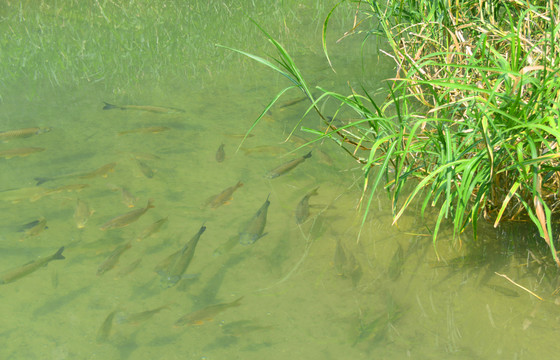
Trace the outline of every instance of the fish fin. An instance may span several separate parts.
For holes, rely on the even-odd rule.
[[[118,109],[124,110],[124,108],[119,106],[115,105],[105,102],[104,101],[105,106],[104,104],[103,110]]]
[[[308,151],[310,152],[303,156],[304,159],[307,159],[311,157],[312,155],[312,151]]]
[[[64,246],[62,246],[53,256],[53,260],[61,259],[59,260],[65,259],[65,258],[62,254],[62,253],[64,250]]]
[[[39,177],[35,177],[34,179],[36,182],[36,186],[41,185],[41,184],[50,180],[49,178]]]

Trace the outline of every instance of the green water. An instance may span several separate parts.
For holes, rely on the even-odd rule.
[[[460,252],[442,235],[437,249],[445,261],[438,264],[425,223],[412,212],[392,227],[390,203],[381,192],[357,244],[362,176],[361,167],[329,141],[313,147],[313,156],[284,176],[269,180],[263,176],[276,166],[306,154],[310,149],[295,150],[300,144],[284,141],[308,104],[272,108],[242,147],[273,146],[272,152],[236,153],[242,135],[279,90],[288,85],[286,80],[248,59],[213,45],[217,43],[261,54],[274,52],[257,28],[246,17],[251,16],[289,48],[310,84],[344,92],[361,81],[374,92],[383,87],[379,80],[393,76],[391,61],[371,53],[362,70],[358,38],[335,43],[352,25],[353,8],[341,9],[330,28],[332,56],[337,73],[333,75],[321,53],[321,25],[332,4],[321,1],[222,4],[130,3],[64,1],[52,4],[6,2],[2,6],[2,87],[0,91],[0,131],[33,127],[51,127],[50,132],[0,143],[0,150],[37,146],[46,150],[23,157],[0,158],[0,274],[65,247],[63,261],[58,260],[12,283],[0,285],[1,359],[304,359],[494,358],[515,359],[553,358],[558,314],[551,271],[504,247],[481,246],[480,258],[456,260]],[[165,288],[154,269],[195,235],[203,223],[208,229],[202,235],[187,273],[199,275]],[[270,193],[270,203],[264,236],[248,247],[237,244],[217,257],[215,253],[247,224]],[[240,305],[219,313],[201,325],[178,327],[173,325],[181,316],[214,304],[234,301],[243,295]],[[150,198],[156,206],[125,228],[101,231],[100,227],[112,218],[145,206]],[[103,110],[103,101],[120,105],[151,105],[178,108],[185,112],[156,113],[139,110]],[[300,199],[318,185],[318,195],[310,197],[310,219],[298,227],[294,215]],[[213,210],[204,206],[206,200],[242,180],[231,201]],[[132,247],[123,253],[115,267],[100,275],[95,275],[111,251],[131,240]],[[81,230],[73,217],[78,198],[95,211]],[[139,242],[135,239],[152,223],[167,216],[169,221],[157,232]],[[21,226],[45,216],[47,228],[37,234],[26,233]],[[163,306],[167,308],[134,324],[126,321],[128,316]],[[545,298],[542,302],[494,273],[504,274]],[[108,176],[83,176],[109,163],[117,163]],[[118,133],[155,126],[167,128],[160,133]],[[119,189],[125,187],[135,198],[133,209],[127,206]],[[496,234],[483,230],[481,242],[495,243]],[[104,320],[115,310],[110,330],[101,330]],[[216,162],[216,152],[225,143],[225,161]],[[73,184],[88,184],[78,192],[60,188]],[[312,115],[303,123],[311,128],[321,125]],[[36,186],[35,177],[58,178]],[[287,94],[286,101],[299,98],[296,92]],[[297,135],[312,140],[310,135],[298,130]]]

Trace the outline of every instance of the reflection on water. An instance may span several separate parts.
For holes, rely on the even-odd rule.
[[[50,256],[64,245],[64,257],[1,286],[3,328],[0,332],[2,359],[99,359],[281,359],[458,358],[552,358],[557,319],[555,273],[536,250],[530,259],[511,251],[483,235],[475,252],[458,254],[443,237],[437,248],[444,261],[438,262],[423,221],[413,213],[391,228],[391,207],[381,193],[357,243],[360,218],[356,211],[361,194],[362,170],[329,141],[298,150],[311,136],[299,130],[288,142],[284,141],[308,105],[296,95],[275,107],[240,148],[242,135],[284,82],[264,69],[256,68],[244,82],[237,73],[222,73],[202,88],[183,78],[112,92],[110,84],[89,84],[69,89],[27,83],[37,95],[31,97],[14,89],[3,89],[0,111],[0,179],[0,224],[1,274],[12,274],[30,262]],[[317,39],[310,39],[301,58],[312,78],[321,81],[324,65]],[[182,253],[189,261],[170,287],[164,285],[156,271],[172,254],[178,262]],[[496,274],[503,274],[544,297],[542,302]],[[206,230],[190,254],[187,244],[203,223]],[[272,177],[270,172],[292,162],[297,164]],[[257,211],[269,195],[264,219]],[[316,118],[305,119],[307,127],[317,125]],[[257,236],[239,243],[248,232]],[[293,33],[310,29],[293,27]],[[104,110],[108,102],[117,108]]]

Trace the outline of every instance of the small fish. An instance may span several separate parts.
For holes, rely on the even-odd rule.
[[[227,136],[231,138],[241,139],[246,137],[247,138],[253,137],[256,135],[252,134],[235,134],[231,133],[229,134],[225,134],[225,136]]]
[[[34,261],[28,263],[15,269],[8,271],[0,276],[0,284],[5,284],[10,283],[19,279],[27,275],[32,273],[38,269],[46,265],[53,260],[62,260],[66,258],[62,254],[64,247],[62,247],[54,254],[46,257],[40,258]]]
[[[208,306],[183,316],[175,322],[175,326],[196,325],[201,325],[208,321],[212,321],[217,314],[226,310],[229,308],[239,306],[243,296],[231,302],[217,304]]]
[[[140,264],[142,260],[142,258],[140,258],[125,266],[118,272],[117,277],[120,278],[122,278],[137,269]]]
[[[258,146],[250,148],[241,148],[241,150],[243,150],[245,155],[250,155],[260,153],[265,153],[273,155],[280,155],[286,153],[288,150],[285,148],[280,146],[266,145],[261,145],[263,146]]]
[[[279,106],[280,109],[295,105],[299,103],[309,99],[306,95],[305,97],[302,97],[291,100],[286,102]]]
[[[135,110],[144,111],[163,114],[168,113],[177,113],[179,112],[184,114],[185,110],[176,108],[168,107],[164,107],[145,105],[115,105],[105,102],[104,101],[104,105],[103,110],[117,109],[124,110]]]
[[[288,172],[293,169],[300,164],[304,162],[304,161],[312,156],[311,151],[310,152],[303,156],[285,163],[270,171],[265,175],[265,178],[270,179],[272,179],[280,176]]]
[[[114,249],[98,268],[97,272],[97,276],[103,275],[106,272],[112,269],[118,262],[121,255],[132,246],[131,241],[130,241],[125,244],[121,245]]]
[[[319,187],[316,187],[304,196],[298,204],[296,210],[295,214],[296,222],[297,224],[301,224],[305,222],[309,216],[310,215],[309,208],[309,199],[311,196],[318,195],[317,191]]]
[[[73,178],[90,179],[98,176],[103,177],[107,177],[108,173],[113,171],[117,163],[110,163],[105,165],[93,171],[84,173],[76,173],[66,174],[58,176],[52,177],[38,177],[34,178],[36,181],[36,185],[40,185],[46,182],[62,179],[69,178]]]
[[[236,185],[229,187],[221,192],[220,194],[211,197],[206,201],[206,205],[214,209],[215,209],[231,200],[233,194],[239,187],[243,186],[243,184],[240,180]]]
[[[7,141],[13,139],[22,138],[26,138],[31,136],[40,134],[45,133],[51,131],[51,128],[45,128],[33,127],[29,128],[14,130],[4,131],[0,132],[0,141]]]
[[[190,241],[180,250],[174,253],[164,260],[161,264],[157,266],[155,270],[161,277],[161,281],[162,285],[169,287],[173,286],[179,282],[183,278],[183,274],[185,273],[193,258],[198,241],[206,229],[207,228],[203,225]]]
[[[404,252],[403,247],[399,244],[398,243],[398,247],[391,260],[388,268],[388,272],[390,279],[394,281],[398,279],[400,277],[405,260]]]
[[[140,159],[135,159],[138,166],[138,167],[143,175],[147,178],[153,178],[155,174],[155,171],[143,161],[139,160]]]
[[[224,148],[225,144],[223,143],[222,143],[217,150],[215,156],[216,161],[219,162],[223,162],[225,159],[225,152]]]
[[[80,191],[85,188],[89,186],[88,184],[69,184],[71,185],[66,185],[55,188],[49,189],[42,189],[45,191],[39,192],[33,196],[29,199],[30,202],[34,202],[39,200],[44,197],[49,195],[53,195],[65,191],[71,192],[72,191]]]
[[[74,218],[76,225],[78,229],[82,229],[85,228],[86,223],[93,214],[94,210],[90,209],[89,205],[84,201],[78,198],[77,201],[76,208],[74,214]]]
[[[109,338],[113,323],[113,320],[118,310],[115,310],[110,313],[107,316],[99,329],[97,333],[96,340],[98,344],[106,342]]]
[[[124,187],[122,187],[112,184],[107,184],[108,187],[113,191],[117,191],[121,192],[122,201],[126,206],[130,208],[135,207],[135,202],[136,204],[137,199],[131,192]]]
[[[213,255],[214,257],[222,255],[230,251],[239,241],[239,235],[233,235],[225,242],[219,246],[214,250]]]
[[[148,320],[161,311],[165,309],[169,309],[169,304],[167,304],[153,309],[140,312],[131,314],[124,317],[123,321],[120,322],[125,323],[127,323],[136,325],[140,323],[141,322],[146,321]]]
[[[113,172],[116,165],[116,163],[112,162],[114,163],[110,163],[106,164],[95,170],[87,173],[82,174],[78,174],[77,177],[83,179],[88,179],[98,177],[107,177],[108,172]]]
[[[262,234],[266,225],[268,208],[270,204],[269,198],[270,194],[269,193],[266,200],[244,228],[239,234],[239,243],[243,245],[248,245],[252,244],[262,237],[266,235],[266,233]]]
[[[485,285],[485,286],[505,296],[512,297],[518,297],[520,296],[519,293],[512,289],[498,285],[487,285],[489,284]]]
[[[143,230],[141,234],[136,238],[137,241],[141,241],[147,238],[160,230],[163,225],[168,221],[168,217],[167,217],[160,219],[155,222]]]
[[[26,230],[25,229],[24,235],[25,237],[29,237],[36,236],[48,228],[47,225],[47,221],[45,217],[40,217],[36,222],[36,224],[30,228]]]
[[[155,126],[153,127],[145,127],[128,130],[119,132],[118,135],[120,136],[128,134],[149,133],[159,133],[165,131],[170,130],[170,128],[163,126]]]
[[[153,201],[151,198],[148,202],[146,207],[141,209],[137,209],[130,212],[116,217],[110,220],[104,224],[99,228],[102,230],[106,230],[120,228],[127,226],[136,221],[151,208],[154,208]]]
[[[341,241],[337,236],[336,241],[336,245],[335,252],[333,260],[335,270],[337,275],[342,276],[346,276],[347,259],[345,251]]]
[[[25,147],[23,148],[16,148],[0,151],[0,158],[4,158],[8,159],[19,156],[21,157],[28,156],[28,155],[46,150],[45,148],[35,147]]]

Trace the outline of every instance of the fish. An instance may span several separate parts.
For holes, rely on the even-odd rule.
[[[485,286],[505,296],[512,297],[518,297],[520,296],[519,293],[512,289],[498,285],[487,285],[489,284],[485,285]]]
[[[83,173],[76,173],[66,174],[58,176],[52,177],[34,177],[37,186],[50,181],[68,178],[72,178],[89,179],[97,177],[107,177],[108,173],[114,171],[114,169],[117,164],[113,162],[113,163],[106,164],[95,170],[89,172]]]
[[[266,200],[239,234],[239,243],[243,245],[248,245],[252,244],[262,237],[266,235],[266,233],[262,234],[266,225],[268,208],[270,204],[269,198],[270,194],[269,193]]]
[[[130,208],[135,207],[135,202],[136,204],[137,199],[131,192],[124,187],[122,187],[112,184],[107,184],[108,187],[112,190],[121,192],[122,200],[125,205]]]
[[[168,113],[185,113],[186,111],[182,109],[169,107],[165,107],[146,105],[116,105],[105,102],[104,103],[103,111],[104,110],[118,109],[123,110],[135,110],[144,111],[163,114]]]
[[[96,342],[99,344],[107,341],[110,335],[113,323],[113,320],[118,310],[115,310],[110,313],[107,316],[98,331],[97,334],[96,338]]]
[[[97,276],[103,275],[106,272],[112,269],[118,262],[121,255],[132,246],[131,241],[128,241],[126,244],[116,247],[103,262],[98,268],[97,272]]]
[[[47,221],[45,217],[40,217],[36,222],[33,226],[23,232],[25,237],[29,237],[36,236],[48,228],[47,225]]]
[[[121,269],[118,273],[116,277],[121,278],[136,270],[140,264],[142,260],[142,258],[139,258],[134,261]]]
[[[160,219],[155,222],[143,230],[141,234],[136,238],[137,241],[141,241],[147,238],[153,234],[159,231],[164,224],[168,221],[168,217],[167,217]]]
[[[226,241],[215,249],[212,256],[216,257],[228,252],[239,242],[239,235],[233,235]]]
[[[81,179],[88,179],[98,177],[107,177],[107,173],[114,171],[114,169],[117,164],[115,162],[111,163],[108,163],[93,171],[81,174],[78,174],[77,177]]]
[[[303,156],[285,163],[268,172],[265,176],[265,178],[270,179],[272,179],[280,176],[288,172],[296,167],[312,156],[311,151],[310,152]]]
[[[309,208],[309,199],[311,196],[318,195],[317,191],[319,187],[316,187],[304,196],[298,204],[296,208],[295,214],[296,222],[297,224],[301,224],[305,222],[309,216],[310,215]]]
[[[52,130],[51,128],[30,127],[32,128],[19,129],[15,130],[1,131],[0,134],[0,141],[7,141],[13,139],[22,138],[26,138],[31,136],[40,134],[48,132]]]
[[[208,321],[212,321],[215,316],[219,313],[224,311],[232,307],[236,307],[240,305],[240,301],[243,299],[243,296],[231,302],[225,303],[221,303],[207,306],[199,310],[190,313],[185,315],[180,318],[175,322],[175,326],[182,326],[201,325]]]
[[[396,280],[400,277],[405,260],[404,251],[403,247],[399,244],[398,243],[398,247],[391,260],[389,264],[388,271],[389,276],[391,280],[395,281]]]
[[[0,158],[4,158],[8,159],[19,156],[21,157],[28,156],[28,155],[46,150],[45,148],[37,147],[24,147],[22,148],[16,148],[0,151]]]
[[[262,146],[257,146],[250,148],[242,148],[240,149],[244,151],[244,155],[250,155],[260,153],[267,153],[273,155],[280,155],[285,153],[289,150],[285,148],[280,146],[268,145],[260,145]]]
[[[23,277],[32,273],[42,267],[46,265],[51,261],[56,260],[62,260],[66,258],[62,254],[64,247],[62,247],[57,250],[57,252],[49,256],[43,257],[19,267],[8,271],[1,275],[0,276],[0,284],[5,284],[13,282]]]
[[[300,97],[286,102],[279,106],[280,109],[295,105],[301,102],[310,99],[306,96],[302,97]]]
[[[127,323],[136,325],[140,323],[141,322],[146,321],[148,320],[161,311],[165,309],[169,309],[170,306],[171,305],[167,304],[153,309],[140,312],[131,314],[124,317],[121,323]]]
[[[119,132],[118,135],[120,136],[128,134],[147,133],[158,133],[169,130],[171,129],[169,127],[161,126],[154,126],[152,127],[145,127],[128,130]]]
[[[225,152],[224,148],[225,144],[223,143],[222,143],[217,150],[215,156],[216,161],[219,162],[223,162],[225,159]]]
[[[135,159],[138,166],[138,167],[143,175],[147,178],[153,178],[155,174],[155,171],[145,163],[145,162],[138,159]]]
[[[78,229],[82,229],[85,228],[86,223],[93,214],[94,210],[90,209],[89,205],[84,201],[78,198],[77,201],[76,208],[74,214],[74,220]]]
[[[346,274],[346,268],[348,263],[344,248],[340,239],[337,236],[336,241],[336,245],[335,252],[333,260],[335,270],[337,275],[341,276],[345,276]]]
[[[116,217],[108,221],[99,228],[102,230],[106,230],[120,228],[127,226],[136,221],[150,209],[155,207],[153,204],[153,200],[149,199],[146,207],[141,209],[137,209],[125,214]]]
[[[211,197],[207,200],[205,204],[210,207],[214,209],[215,209],[231,200],[233,194],[239,187],[243,186],[243,184],[240,180],[236,185],[229,187],[221,192],[220,194]]]
[[[202,225],[198,232],[186,243],[184,247],[171,255],[158,265],[155,270],[161,277],[161,281],[162,285],[169,287],[173,286],[179,282],[183,278],[183,274],[185,273],[193,258],[198,241],[206,229],[206,226]]]
[[[56,194],[65,191],[80,191],[85,188],[90,186],[87,184],[68,184],[70,185],[66,185],[55,188],[47,189],[43,189],[43,191],[37,193],[28,199],[31,203],[37,201],[46,196]]]

